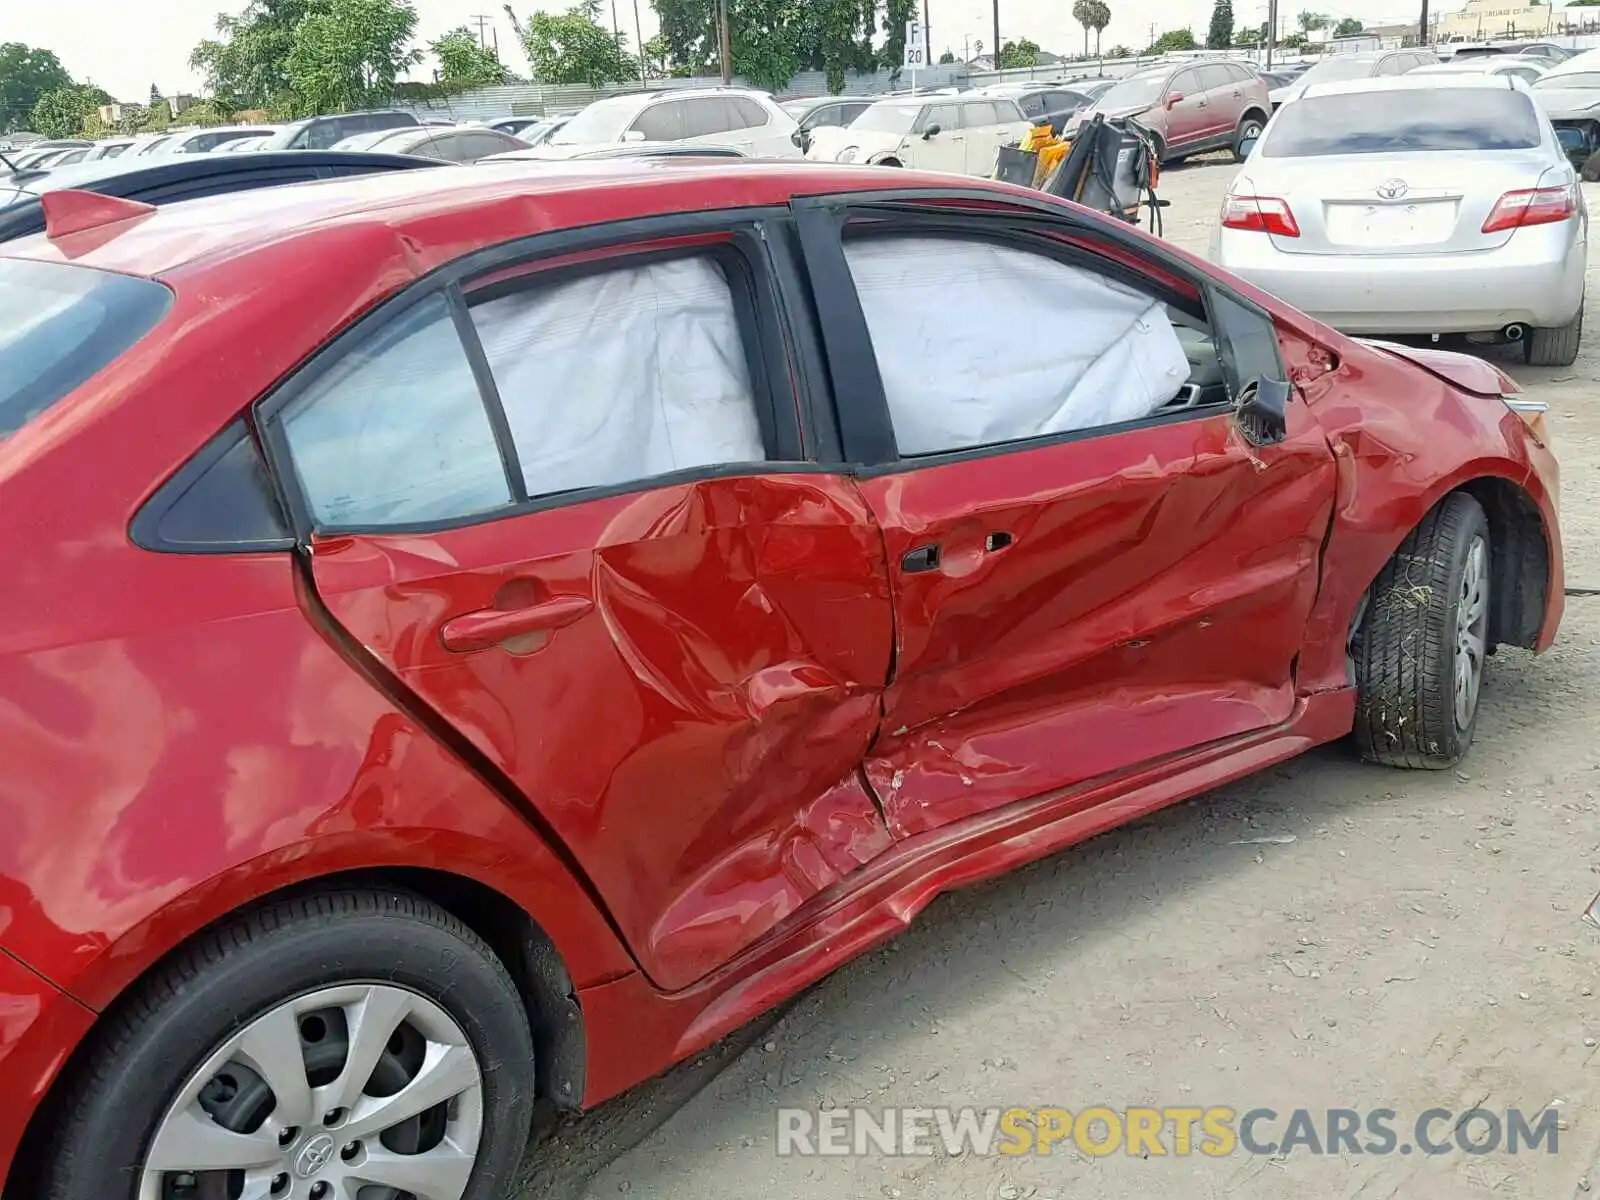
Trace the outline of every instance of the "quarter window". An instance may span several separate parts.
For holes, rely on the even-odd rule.
[[[677,141],[686,136],[684,129],[684,103],[674,101],[653,103],[638,115],[632,126],[632,130],[642,133],[647,141]]]
[[[295,471],[315,524],[324,527],[376,526],[444,520],[491,511],[510,502],[509,486],[487,411],[446,300],[435,294],[420,301],[374,335],[355,346],[286,406],[281,422]]]
[[[769,115],[761,105],[747,97],[734,96],[727,98],[726,102],[731,108],[735,121],[728,129],[753,128],[764,126],[769,123]]]

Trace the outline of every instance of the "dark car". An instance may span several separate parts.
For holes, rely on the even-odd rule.
[[[1456,59],[1497,55],[1510,55],[1538,59],[1551,67],[1572,57],[1572,53],[1552,43],[1551,42],[1511,42],[1461,46],[1450,56]]]
[[[1068,123],[1069,130],[1096,113],[1111,119],[1132,118],[1152,135],[1161,163],[1177,161],[1194,154],[1223,149],[1232,150],[1237,161],[1244,161],[1243,147],[1259,138],[1271,112],[1267,83],[1248,65],[1238,61],[1216,60],[1162,65],[1124,77]]]
[[[984,89],[986,94],[1005,97],[1014,100],[1025,116],[1036,124],[1048,121],[1054,133],[1061,134],[1072,117],[1094,104],[1094,97],[1060,83],[999,85]]]
[[[261,147],[262,151],[287,150],[327,150],[346,138],[359,134],[380,130],[423,125],[414,114],[398,110],[379,110],[312,117],[287,126],[275,134]]]
[[[316,151],[217,155],[196,155],[152,160],[137,157],[99,160],[57,169],[24,170],[0,176],[0,242],[43,231],[46,223],[39,196],[53,190],[76,189],[158,205],[194,198],[300,182],[444,165],[439,160],[391,154]]]
[[[793,143],[803,151],[809,148],[811,131],[818,128],[846,127],[872,103],[875,97],[862,97],[850,98],[834,96],[824,96],[784,102],[781,107],[795,119],[799,127],[791,136]]]

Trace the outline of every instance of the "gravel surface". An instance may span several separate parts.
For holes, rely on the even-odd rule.
[[[1475,747],[1458,772],[1407,773],[1360,765],[1337,745],[1196,799],[983,886],[940,898],[902,939],[843,968],[787,1009],[647,1086],[555,1131],[528,1157],[527,1200],[633,1193],[662,1200],[726,1197],[861,1198],[1270,1197],[1428,1200],[1474,1196],[1564,1198],[1600,1194],[1600,932],[1579,919],[1600,884],[1599,598],[1572,597],[1558,645],[1543,658],[1505,649],[1491,663]],[[1393,1108],[1402,1132],[1427,1108],[1540,1111],[1555,1102],[1563,1112],[1558,1153],[1410,1155],[1086,1157],[1063,1143],[1050,1157],[778,1158],[775,1109],[840,1106],[1228,1106],[1239,1109]],[[1533,395],[1547,400],[1562,470],[1568,585],[1600,587],[1600,322],[1594,322],[1574,368],[1533,371],[1510,351],[1497,356]],[[1213,159],[1167,172],[1167,236],[1202,253],[1233,166]]]

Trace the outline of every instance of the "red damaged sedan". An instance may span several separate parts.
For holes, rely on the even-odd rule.
[[[1446,767],[1470,746],[1487,658],[1499,644],[1544,650],[1556,635],[1563,593],[1554,465],[1538,414],[1498,370],[1466,357],[1354,342],[1160,241],[1038,193],[930,174],[683,161],[452,169],[292,187],[156,208],[69,191],[45,197],[48,234],[7,244],[0,262],[0,846],[0,1177],[15,1200],[499,1200],[508,1193],[537,1095],[569,1109],[593,1104],[670,1065],[902,928],[930,899],[1333,739],[1390,766]]]

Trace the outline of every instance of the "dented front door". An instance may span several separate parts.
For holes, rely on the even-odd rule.
[[[1189,748],[1281,723],[1294,704],[1293,666],[1317,590],[1319,551],[1331,514],[1334,466],[1325,438],[1303,403],[1290,403],[1288,438],[1278,446],[1247,445],[1227,412],[1052,444],[1015,446],[995,453],[866,478],[860,485],[884,532],[896,592],[896,674],[885,700],[884,730],[866,766],[896,836],[914,835],[1022,798],[1088,783]]]
[[[315,545],[313,574],[331,615],[475,745],[538,808],[597,888],[651,980],[667,989],[689,985],[760,937],[811,896],[884,849],[891,840],[856,771],[876,726],[891,650],[891,611],[881,542],[857,493],[843,480],[816,474],[710,478],[428,534],[331,536]]]

